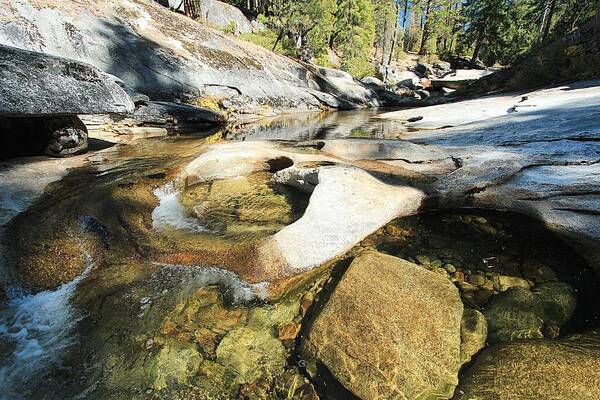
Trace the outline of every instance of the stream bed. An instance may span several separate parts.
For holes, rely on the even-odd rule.
[[[308,194],[272,182],[267,171],[197,184],[189,188],[177,178],[184,166],[204,151],[213,138],[180,137],[142,139],[114,146],[73,161],[7,161],[0,171],[5,189],[0,206],[2,282],[0,300],[0,399],[345,399],[354,396],[327,373],[311,374],[300,348],[311,323],[356,255],[368,249],[399,257],[442,276],[458,288],[464,307],[483,313],[488,325],[487,344],[533,339],[555,340],[597,327],[600,315],[599,285],[596,276],[583,259],[537,221],[515,214],[473,209],[435,211],[392,221],[358,244],[345,255],[307,274],[289,290],[272,297],[268,283],[243,281],[239,275],[253,267],[257,243],[300,218],[309,203]],[[313,117],[289,118],[245,127],[227,137],[234,140],[299,140],[352,137],[398,138],[404,127],[373,119],[377,112],[360,112]]]

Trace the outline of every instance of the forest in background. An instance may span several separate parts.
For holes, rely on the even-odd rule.
[[[446,60],[453,56],[465,57],[473,63],[481,59],[486,65],[509,65],[543,42],[568,33],[595,14],[599,6],[600,0],[226,0],[259,20],[265,27],[263,31],[243,35],[245,39],[303,61],[331,67],[338,67],[358,77],[376,75],[377,65],[388,65],[403,58],[406,53],[417,54],[429,61]]]

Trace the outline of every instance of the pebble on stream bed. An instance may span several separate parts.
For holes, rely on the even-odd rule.
[[[593,321],[598,321],[598,315],[593,306],[597,302],[593,293],[598,286],[594,274],[563,244],[535,223],[527,219],[517,218],[510,214],[487,212],[457,212],[430,213],[394,221],[363,241],[362,246],[378,250],[413,262],[431,271],[446,276],[459,289],[464,305],[484,312],[487,318],[497,318],[495,314],[486,313],[486,309],[494,298],[500,299],[493,304],[502,304],[499,313],[511,313],[512,317],[490,325],[490,336],[497,340],[510,340],[522,337],[545,337],[554,339],[579,326],[593,326]],[[504,295],[517,289],[535,294],[542,290],[547,294],[545,307],[538,308],[532,304],[538,301],[535,295],[528,301],[510,301],[511,297]],[[530,314],[532,323],[524,328],[522,320],[528,320]],[[551,317],[543,309],[557,311]],[[576,302],[582,303],[575,314]],[[498,336],[496,330],[505,333]]]

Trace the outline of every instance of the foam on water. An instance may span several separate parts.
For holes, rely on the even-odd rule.
[[[175,264],[169,264],[155,263],[162,267],[160,272],[153,276],[153,280],[161,284],[167,281],[175,279],[180,282],[184,283],[191,289],[213,285],[217,285],[224,290],[224,295],[228,301],[234,304],[248,303],[255,300],[263,300],[267,297],[268,283],[264,282],[254,284],[250,284],[241,279],[238,275],[233,272],[214,267],[192,266],[183,266]]]
[[[152,212],[153,227],[158,230],[162,230],[170,228],[194,233],[205,232],[207,229],[199,223],[197,219],[191,216],[189,212],[183,207],[180,201],[180,194],[172,182],[155,190],[154,193],[160,201],[159,205]]]
[[[73,332],[77,324],[83,316],[69,303],[78,284],[92,267],[92,263],[89,259],[86,271],[78,278],[61,286],[56,291],[46,291],[34,294],[26,294],[17,288],[7,291],[12,298],[0,313],[0,342],[12,349],[12,353],[0,363],[0,387],[4,389],[0,394],[0,399],[17,399],[26,398],[25,390],[31,385],[27,384],[39,380],[49,370],[60,365],[62,356],[69,347],[76,343],[77,339]]]

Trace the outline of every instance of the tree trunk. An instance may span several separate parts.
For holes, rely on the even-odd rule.
[[[201,8],[198,0],[184,0],[185,15],[189,17],[189,18],[196,19],[200,17]]]
[[[400,0],[395,1],[396,7],[396,17],[395,21],[393,34],[391,46],[388,62],[388,65],[390,65],[395,52],[396,42],[397,44],[398,32],[398,28],[401,10],[400,4]]]
[[[403,50],[407,51],[408,35],[408,31],[406,28],[407,21],[408,7],[408,0],[404,0],[404,10],[402,26],[404,31],[403,44]]]
[[[473,66],[479,57],[479,54],[481,50],[484,40],[485,36],[486,24],[485,22],[480,28],[478,35],[476,44],[472,59],[471,58],[471,63]]]
[[[542,34],[541,39],[544,40],[547,38],[552,23],[552,19],[554,15],[556,8],[556,0],[549,0],[545,12],[545,22]]]
[[[384,29],[382,41],[382,47],[381,64],[384,64],[386,59],[385,55],[387,36],[387,29],[388,31],[387,21],[385,21],[384,24]]]
[[[418,55],[425,55],[427,52],[427,42],[429,38],[430,18],[431,6],[432,0],[427,0],[426,7],[425,17],[425,21],[422,34],[421,43],[420,49]]]
[[[453,50],[454,42],[457,31],[457,27],[459,19],[455,14],[451,32],[450,43],[449,47],[446,51],[450,54]],[[456,7],[455,11],[458,11],[461,3],[456,3]]]

